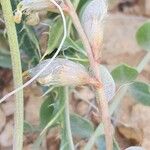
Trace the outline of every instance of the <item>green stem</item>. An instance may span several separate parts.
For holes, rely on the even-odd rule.
[[[143,69],[150,59],[150,52],[148,52],[144,57],[137,67],[138,72],[140,73]]]
[[[69,96],[68,87],[64,87],[63,90],[63,98],[62,98],[65,104],[65,107],[64,112],[62,116],[63,125],[62,132],[62,146],[65,145],[66,145],[66,147],[70,150],[74,150],[74,145],[72,135],[70,121],[69,105],[69,99],[68,94]],[[68,143],[65,142],[67,141]]]
[[[72,20],[70,18],[68,25],[68,37],[70,35],[72,24]],[[73,4],[75,8],[76,10],[79,4],[80,0],[74,0],[73,3]]]
[[[112,103],[109,107],[110,113],[111,116],[114,112],[118,107],[118,106],[125,95],[128,89],[128,86],[124,86],[126,87],[123,87],[115,97]],[[99,124],[99,125],[96,129],[94,133],[91,137],[88,142],[84,148],[84,150],[91,150],[98,136],[102,135],[103,133],[103,128],[102,124]],[[146,54],[137,67],[137,69],[139,72],[140,73],[144,68],[147,63],[148,63],[150,55],[150,52]]]
[[[3,10],[3,14],[5,21],[7,32],[9,43],[11,56],[12,64],[13,75],[14,85],[15,90],[18,87],[22,86],[23,81],[22,80],[22,73],[20,56],[18,42],[16,30],[15,25],[13,19],[13,14],[11,5],[10,0],[1,0],[2,10]],[[21,90],[15,94],[15,103],[16,107],[15,116],[15,121],[14,138],[13,149],[16,150],[22,150],[23,140],[23,118],[24,114],[23,105],[23,90]]]
[[[70,122],[70,118],[69,105],[69,96],[68,87],[65,87],[64,91],[66,96],[65,99],[65,112],[64,110],[65,114],[65,117],[64,115],[65,119],[65,124],[66,130],[67,138],[69,142],[70,150],[74,150],[74,147],[72,135]]]

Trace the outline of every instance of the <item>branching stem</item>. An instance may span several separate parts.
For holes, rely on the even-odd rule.
[[[109,108],[110,112],[110,115],[114,115],[113,114],[118,107],[121,101],[125,95],[128,89],[129,85],[125,85],[127,86],[123,86],[118,93],[114,98],[113,102],[112,103]],[[102,124],[98,124],[100,125],[98,126],[93,134],[86,145],[84,149],[85,150],[91,150],[91,149],[95,142],[98,136],[99,136],[103,134],[102,129],[103,128]],[[140,74],[144,68],[144,66],[148,63],[150,59],[149,60],[150,56],[150,52],[148,52],[141,61],[137,67],[137,69],[139,72]]]
[[[64,113],[65,117],[64,115],[65,121],[64,119],[65,124],[63,125],[65,125],[67,138],[69,144],[69,148],[70,150],[74,150],[74,145],[72,135],[70,121],[69,105],[69,100],[68,95],[69,97],[68,87],[64,87],[65,101],[65,106]]]
[[[76,12],[70,0],[65,0],[66,4],[68,7],[68,13],[72,19],[74,25],[83,43],[85,49],[86,49],[88,56],[91,68],[92,69],[96,79],[98,80],[101,85],[101,81],[99,71],[99,65],[94,58],[92,50],[90,44],[82,27]],[[97,98],[98,107],[102,114],[102,119],[104,126],[105,133],[106,145],[107,150],[112,150],[112,143],[113,139],[112,134],[112,128],[109,114],[108,107],[108,103],[105,97],[103,88],[104,87],[100,86],[96,88]]]

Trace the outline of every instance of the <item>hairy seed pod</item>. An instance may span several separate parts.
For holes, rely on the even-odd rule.
[[[103,84],[104,90],[105,95],[108,101],[112,100],[112,99],[115,94],[116,86],[115,88],[115,83],[111,75],[105,66],[101,65],[100,66],[100,76]]]
[[[56,6],[49,0],[25,0],[21,1],[18,5],[20,5],[22,11],[35,12],[44,11],[42,10],[47,10],[56,9]],[[63,1],[59,0],[55,0],[56,2],[57,3],[62,5]]]
[[[126,150],[145,150],[145,149],[139,146],[132,146],[125,149]]]
[[[34,24],[39,21],[39,18],[37,14],[38,13],[41,11],[50,11],[57,12],[58,10],[56,6],[49,0],[24,0],[20,2],[17,6],[17,11],[16,11],[14,16],[14,20],[16,23],[20,23],[22,18],[22,14],[24,14],[27,18],[29,17],[30,19],[28,20],[30,25],[31,22],[31,25]],[[57,4],[59,4],[63,9],[64,5],[64,4],[62,0],[55,0]],[[34,18],[35,16],[35,20]]]
[[[100,55],[100,49],[102,44],[103,38],[103,20],[104,18],[107,14],[107,7],[106,0],[93,0],[88,3],[83,12],[81,17],[81,21],[82,25],[90,43],[96,59],[98,59]]]
[[[41,84],[45,86],[54,85],[59,85],[63,86],[68,85],[75,85],[73,86],[88,84],[96,85],[99,84],[97,81],[90,76],[84,66],[80,64],[76,63],[72,61],[60,58],[56,58],[47,68],[37,79],[37,81]],[[48,64],[51,59],[46,59],[48,60],[41,61],[37,66],[33,68],[28,71],[30,76],[32,77],[36,75],[42,68]]]

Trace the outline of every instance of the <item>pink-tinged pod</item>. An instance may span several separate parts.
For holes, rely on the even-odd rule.
[[[75,86],[89,84],[96,86],[100,85],[99,84],[99,82],[98,82],[88,74],[88,72],[83,65],[76,63],[72,61],[60,58],[56,58],[47,68],[37,79],[37,81],[41,84],[45,86],[54,85],[64,86],[67,85],[71,85]],[[31,77],[35,76],[42,68],[48,64],[51,59],[47,59],[47,60],[42,61],[35,67],[29,70],[28,72]]]
[[[81,18],[81,22],[84,30],[87,36],[93,51],[96,59],[98,59],[100,56],[100,51],[103,39],[103,29],[104,23],[103,21],[105,17],[107,14],[107,5],[106,0],[93,0],[89,2],[83,11]]]
[[[115,83],[111,75],[105,66],[101,65],[100,66],[100,74],[101,80],[103,84],[104,91],[106,98],[108,101],[112,100],[112,99],[115,94],[116,88]]]

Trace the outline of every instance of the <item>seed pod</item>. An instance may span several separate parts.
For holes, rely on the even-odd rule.
[[[103,38],[103,20],[107,13],[107,7],[106,0],[93,0],[89,2],[85,8],[81,17],[81,21],[82,25],[90,43],[96,59],[98,59],[100,55],[100,49],[102,44]]]
[[[126,149],[124,150],[143,150],[145,149],[139,146],[132,146]]]
[[[28,19],[29,24],[31,24],[31,25],[36,23],[36,25],[38,21],[39,23],[39,16],[37,14],[41,11],[52,11],[57,12],[58,10],[56,6],[49,0],[24,0],[20,2],[17,6],[17,11],[16,11],[14,16],[14,20],[16,23],[20,23],[22,18],[22,14],[24,14]],[[63,9],[64,5],[63,1],[59,0],[55,0]]]
[[[21,1],[18,5],[20,5],[21,10],[24,11],[33,12],[37,12],[41,11],[46,10],[56,9],[56,6],[49,0],[25,0]],[[62,1],[60,0],[55,0],[56,2],[57,3],[62,5]]]
[[[56,58],[47,68],[37,79],[37,81],[41,84],[45,86],[54,85],[59,85],[63,86],[68,85],[75,85],[73,86],[88,84],[92,84],[96,85],[99,84],[97,81],[90,76],[85,68],[85,67],[80,64],[76,63],[72,61],[60,58]],[[48,64],[51,59],[46,59],[48,60],[41,61],[37,66],[33,68],[28,71],[30,76],[32,77],[36,75],[42,68]]]
[[[111,75],[105,66],[101,65],[100,66],[100,76],[103,84],[105,95],[108,101],[112,100],[112,99],[115,94],[115,89],[116,91],[115,84],[115,83]]]

